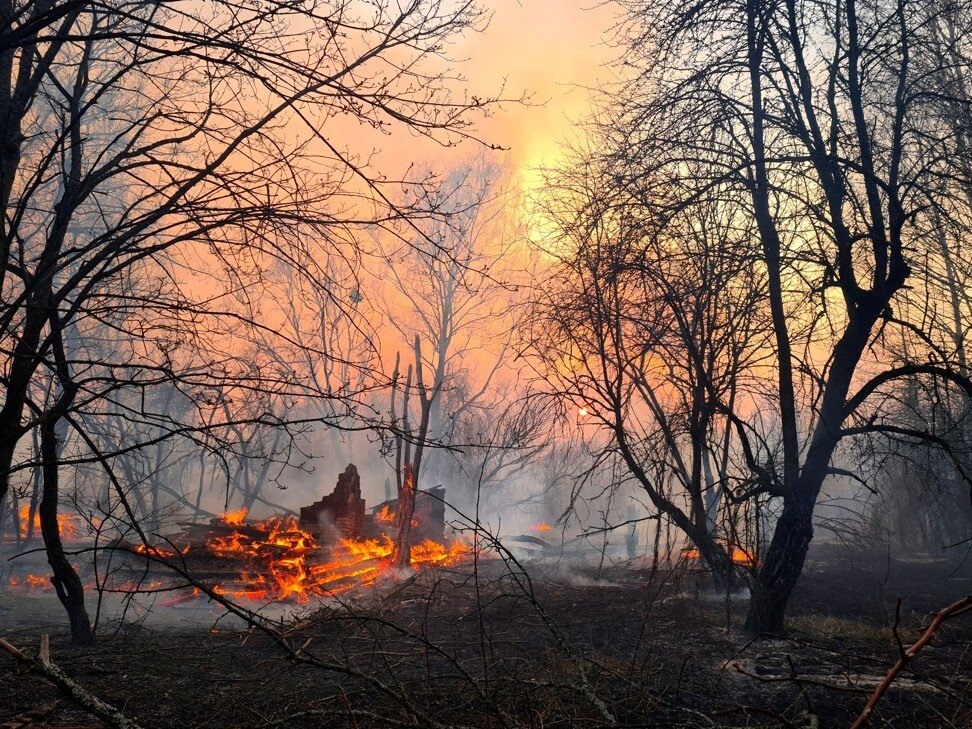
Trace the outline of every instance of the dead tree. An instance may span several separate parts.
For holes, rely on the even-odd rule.
[[[396,408],[400,370],[400,355],[397,355],[392,379],[391,402],[391,423],[395,440],[395,465],[398,500],[397,529],[393,562],[398,568],[410,568],[411,558],[411,544],[410,537],[415,508],[415,503],[433,403],[441,388],[441,381],[439,371],[430,390],[425,383],[420,337],[416,334],[413,341],[414,362],[409,364],[401,397],[401,420],[397,417]],[[418,425],[413,427],[410,417],[411,400],[413,383],[413,367],[415,380],[414,385],[419,403]]]

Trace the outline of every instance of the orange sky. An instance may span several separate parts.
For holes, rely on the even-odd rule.
[[[612,23],[614,11],[609,5],[594,7],[596,0],[487,0],[487,5],[495,12],[486,33],[470,38],[467,73],[473,85],[487,87],[505,77],[510,96],[523,91],[532,92],[534,105],[529,107],[511,105],[494,115],[483,127],[489,140],[510,148],[511,162],[520,169],[554,161],[560,142],[572,135],[572,125],[590,109],[590,95],[586,87],[596,87],[598,80],[608,78],[610,73],[602,67],[613,52],[602,40]]]
[[[492,13],[492,20],[484,33],[469,34],[462,43],[449,50],[450,55],[462,62],[455,69],[467,78],[469,91],[483,97],[496,95],[506,82],[505,97],[518,97],[525,92],[532,95],[532,105],[508,104],[477,125],[480,136],[487,142],[507,148],[509,161],[520,174],[522,182],[530,186],[529,168],[556,161],[559,145],[574,134],[574,124],[591,109],[588,88],[597,86],[599,79],[610,78],[610,72],[602,67],[612,56],[612,50],[602,40],[614,21],[615,8],[608,4],[597,5],[598,0],[481,0],[481,6]],[[380,155],[384,165],[402,170],[410,164],[435,167],[478,154],[480,150],[471,141],[450,149],[412,138],[405,143],[394,135],[384,138]]]

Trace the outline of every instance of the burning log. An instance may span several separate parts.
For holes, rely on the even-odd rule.
[[[361,496],[360,479],[356,467],[350,463],[339,477],[333,492],[314,504],[300,509],[300,528],[327,543],[333,543],[342,538],[357,539],[363,535],[365,516],[365,501]]]

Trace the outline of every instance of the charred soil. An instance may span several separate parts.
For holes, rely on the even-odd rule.
[[[791,609],[786,639],[750,639],[742,633],[746,595],[712,592],[705,576],[686,569],[652,572],[630,566],[565,571],[548,563],[531,563],[529,585],[515,567],[496,560],[480,561],[475,579],[472,565],[429,571],[395,587],[377,588],[275,626],[281,637],[318,665],[297,662],[271,635],[212,618],[208,624],[146,623],[102,627],[94,647],[72,648],[66,630],[43,625],[30,596],[0,595],[0,624],[4,638],[21,647],[35,648],[43,632],[51,632],[52,659],[76,682],[145,727],[377,727],[400,726],[533,727],[618,726],[849,726],[900,654],[893,626],[906,647],[914,642],[931,613],[972,591],[972,570],[955,559],[893,557],[873,552],[850,557],[845,550],[822,546],[815,548]],[[972,727],[972,617],[967,613],[949,622],[898,678],[877,706],[872,725],[902,727]],[[100,724],[66,700],[40,676],[19,671],[5,654],[0,657],[0,727],[94,727]]]

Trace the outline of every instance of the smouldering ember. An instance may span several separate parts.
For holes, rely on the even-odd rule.
[[[44,589],[51,586],[50,580],[48,576],[28,574],[21,578],[14,576],[9,578],[8,585],[12,587],[22,587],[30,589]]]
[[[531,531],[544,532],[550,531],[552,527],[548,523],[544,522],[540,522],[531,526]]]
[[[733,546],[730,551],[730,558],[734,563],[750,567],[758,565],[758,559],[748,551],[737,546]],[[701,552],[697,549],[692,548],[683,550],[683,557],[687,559],[701,559]]]

